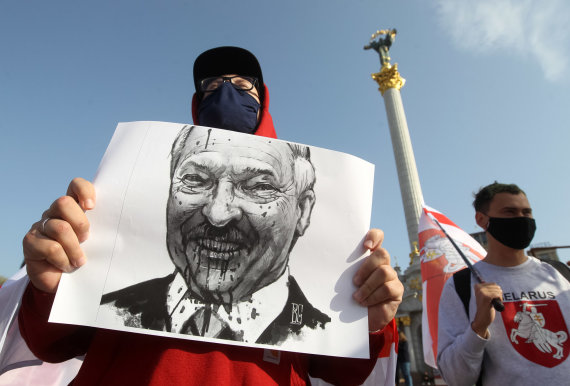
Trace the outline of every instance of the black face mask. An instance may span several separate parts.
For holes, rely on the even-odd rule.
[[[515,249],[524,249],[530,245],[530,243],[534,236],[536,229],[536,221],[532,218],[526,217],[498,218],[490,217],[487,231],[498,241],[508,247]]]
[[[245,91],[235,89],[229,82],[225,82],[209,96],[201,101],[198,112],[198,120],[201,125],[228,130],[252,134],[257,126],[257,115],[260,105],[252,96]]]

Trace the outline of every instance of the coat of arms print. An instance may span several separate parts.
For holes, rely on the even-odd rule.
[[[513,347],[517,352],[528,360],[548,368],[556,367],[567,358],[570,351],[570,342],[568,342],[568,329],[557,301],[544,296],[544,300],[520,301],[505,302],[505,309],[501,316],[506,330],[507,336]]]

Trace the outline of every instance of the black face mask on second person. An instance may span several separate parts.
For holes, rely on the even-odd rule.
[[[536,223],[533,218],[525,217],[499,218],[491,217],[490,216],[487,231],[498,241],[508,247],[515,249],[524,249],[530,245],[530,243],[534,236],[536,229]]]
[[[200,125],[251,134],[255,131],[257,124],[257,115],[260,105],[254,98],[245,91],[235,89],[229,82],[225,82],[210,95],[201,101],[198,111],[198,120]]]

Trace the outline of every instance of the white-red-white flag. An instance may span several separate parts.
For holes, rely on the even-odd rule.
[[[466,266],[462,258],[437,224],[429,218],[428,213],[434,216],[470,261],[474,263],[484,258],[487,253],[482,246],[473,238],[440,212],[424,205],[421,215],[418,228],[423,293],[422,302],[423,307],[422,316],[422,335],[425,363],[436,369],[438,318],[439,301],[444,284],[449,277]]]

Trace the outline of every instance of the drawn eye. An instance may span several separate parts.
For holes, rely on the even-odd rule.
[[[280,193],[280,189],[274,185],[271,181],[267,181],[267,177],[257,177],[249,180],[241,184],[241,190],[247,195],[255,199],[260,200],[264,202],[273,200],[277,198]]]
[[[261,182],[255,184],[251,186],[246,186],[246,190],[248,190],[252,192],[260,192],[258,193],[265,192],[274,192],[278,191],[278,189],[269,183],[265,183]]]
[[[179,181],[183,184],[182,191],[186,191],[192,193],[194,193],[200,190],[209,189],[212,185],[212,181],[208,176],[204,175],[197,174],[186,174],[181,177]]]

